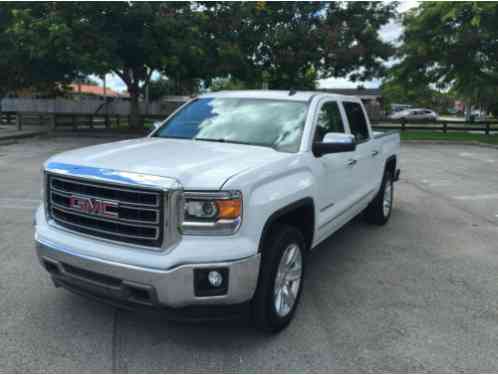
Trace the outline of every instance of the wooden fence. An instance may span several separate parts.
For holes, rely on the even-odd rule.
[[[53,118],[52,129],[56,130],[67,129],[75,130],[88,129],[125,129],[129,128],[130,119],[129,115],[95,115],[71,113],[73,114],[56,114]],[[145,125],[150,124],[156,121],[164,120],[168,115],[142,115],[141,118]]]
[[[23,126],[42,126],[52,130],[110,129],[125,129],[129,128],[129,115],[111,114],[107,115],[103,114],[73,113],[52,113],[40,112],[26,113],[2,112],[0,115],[0,125],[15,125],[18,130],[23,130]],[[492,132],[498,132],[498,121],[492,120],[469,122],[450,120],[424,121],[390,120],[381,120],[372,122],[373,129],[382,130],[400,130],[401,132],[417,130],[418,131],[439,131],[445,133],[452,131],[464,131],[481,132],[488,135]],[[155,121],[159,121],[164,119],[169,115],[165,114],[145,115],[141,116],[144,123],[149,125]]]
[[[10,112],[0,112],[0,125],[11,125],[16,124],[16,112],[12,112],[8,111]]]
[[[21,131],[28,127],[42,127],[51,130],[69,130],[98,129],[125,129],[129,128],[129,115],[109,114],[65,113],[26,113],[4,112],[0,114],[0,125],[9,125],[16,126],[17,130]],[[152,115],[141,115],[142,120],[147,126],[156,121],[164,120],[169,114],[156,114]]]
[[[498,121],[486,120],[482,121],[468,122],[453,120],[420,121],[396,120],[379,120],[381,121],[372,122],[372,126],[374,129],[385,130],[399,130],[402,132],[414,130],[421,131],[419,130],[428,131],[439,131],[446,133],[449,131],[463,131],[482,132],[488,136],[491,132],[498,132]]]

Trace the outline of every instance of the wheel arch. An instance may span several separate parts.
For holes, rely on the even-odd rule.
[[[390,155],[386,160],[385,164],[384,173],[387,171],[391,172],[391,176],[395,177],[396,173],[397,158],[396,155]]]
[[[315,227],[315,209],[314,200],[310,197],[306,197],[283,207],[271,214],[264,224],[259,243],[258,252],[262,252],[264,247],[265,241],[271,231],[271,228],[278,223],[291,225],[302,231],[306,243],[307,249],[310,249],[313,242]]]

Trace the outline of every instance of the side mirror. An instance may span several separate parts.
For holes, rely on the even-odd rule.
[[[356,150],[356,143],[355,138],[353,135],[341,133],[327,133],[324,137],[322,142],[314,142],[312,149],[313,153],[316,157],[320,157],[326,154],[346,152],[350,152]]]

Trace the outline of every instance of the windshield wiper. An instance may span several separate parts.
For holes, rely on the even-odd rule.
[[[197,138],[193,138],[193,140],[206,141],[212,142],[227,143],[237,143],[234,141],[230,141],[223,138],[199,138],[195,137]]]
[[[167,135],[161,135],[157,134],[157,135],[152,136],[154,137],[161,138],[178,139],[190,140],[192,138],[188,137],[175,136]]]

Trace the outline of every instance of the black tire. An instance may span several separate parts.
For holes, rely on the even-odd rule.
[[[373,200],[365,210],[365,217],[367,221],[372,224],[381,225],[386,224],[389,219],[391,215],[393,203],[393,194],[394,190],[393,179],[392,173],[389,171],[385,171],[381,187],[379,191]],[[387,212],[384,208],[384,197],[386,190],[390,188],[390,199],[391,203]]]
[[[293,317],[300,298],[303,285],[303,281],[305,262],[306,245],[302,233],[294,227],[287,225],[274,224],[267,238],[263,240],[261,264],[257,288],[252,301],[252,319],[253,323],[257,328],[270,333],[276,333],[284,329],[291,321]],[[299,249],[301,257],[301,276],[299,286],[295,300],[289,312],[284,316],[280,316],[277,312],[274,294],[277,272],[283,255],[293,244],[297,245]]]

